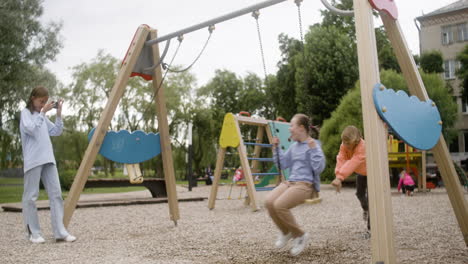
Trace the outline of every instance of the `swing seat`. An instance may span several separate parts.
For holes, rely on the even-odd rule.
[[[316,204],[322,202],[322,197],[321,199],[318,192],[315,192],[311,195],[313,196],[309,199],[307,199],[303,202],[306,204]]]
[[[154,157],[161,153],[160,140],[159,133],[148,133],[138,130],[131,132],[125,130],[121,130],[117,132],[113,131],[108,131],[105,136],[99,151],[99,153],[108,159],[118,163],[131,164],[141,163]],[[95,131],[94,127],[88,135],[88,140],[90,142]]]

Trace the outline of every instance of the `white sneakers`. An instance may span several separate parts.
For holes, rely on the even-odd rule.
[[[294,256],[298,255],[304,250],[308,243],[309,239],[309,235],[308,233],[304,233],[304,235],[300,237],[293,239],[292,244],[292,248],[290,249],[290,253]],[[281,249],[285,247],[288,243],[288,241],[292,238],[292,234],[290,232],[286,235],[285,235],[281,233],[278,238],[275,244],[276,249]]]
[[[309,235],[308,233],[304,233],[304,235],[300,237],[295,238],[293,241],[293,246],[290,251],[291,255],[296,256],[298,255],[304,250],[308,243],[309,239]]]
[[[46,242],[45,241],[45,239],[40,235],[32,235],[32,233],[29,237],[29,239],[31,242],[37,244]]]
[[[37,244],[41,243],[45,243],[45,239],[40,235],[32,235],[32,233],[29,237],[29,240],[33,243]],[[56,239],[56,242],[60,242],[62,241],[69,242],[73,242],[77,239],[75,236],[69,235],[64,238],[60,239]]]
[[[68,235],[64,238],[60,239],[56,239],[56,242],[60,242],[62,241],[69,242],[73,242],[77,239],[76,237],[71,235]]]
[[[292,238],[292,235],[293,234],[289,233],[286,235],[285,235],[282,233],[281,233],[278,238],[276,242],[275,243],[275,247],[278,249],[284,248],[287,244],[290,239]]]

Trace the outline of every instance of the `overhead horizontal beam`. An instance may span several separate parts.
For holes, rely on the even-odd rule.
[[[250,13],[257,10],[277,4],[287,0],[269,0],[235,11],[207,21],[188,27],[183,29],[160,37],[155,39],[148,40],[145,45],[149,46],[158,43],[177,37],[181,35],[214,25],[224,21],[228,20]]]

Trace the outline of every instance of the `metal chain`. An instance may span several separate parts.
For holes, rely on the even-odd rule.
[[[298,11],[299,27],[300,32],[301,42],[304,43],[304,40],[302,26],[302,22],[301,9],[300,7],[302,0],[295,0],[295,2],[297,6]]]
[[[169,64],[165,63],[161,63],[161,66],[165,71],[157,88],[153,94],[151,99],[150,102],[154,101],[155,98],[159,91],[162,86],[163,83],[175,58],[178,53],[179,50],[183,40],[183,35],[179,35],[177,39],[178,39],[179,43],[171,59]],[[144,116],[145,116],[149,109],[152,104],[149,104],[142,113],[140,120],[139,119],[138,123],[143,120]]]
[[[175,73],[181,73],[186,71],[190,69],[199,59],[205,50],[215,28],[215,26],[213,25],[208,28],[209,32],[209,35],[203,47],[200,52],[195,59],[190,65],[183,69],[179,70],[174,70],[169,67],[168,68],[167,67],[168,71]]]
[[[259,43],[261,55],[263,66],[264,73],[265,77],[265,82],[267,79],[267,73],[265,59],[263,47],[261,35],[259,21],[258,19],[260,14],[259,10],[257,10],[252,12],[252,16],[255,18],[256,22],[258,39],[259,39]]]

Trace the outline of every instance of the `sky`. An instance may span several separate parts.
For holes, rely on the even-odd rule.
[[[102,50],[119,59],[123,59],[134,34],[140,24],[146,24],[158,30],[158,35],[162,36],[199,23],[233,12],[263,1],[259,0],[164,0],[83,0],[77,1],[43,0],[44,13],[40,20],[45,23],[62,21],[63,26],[60,36],[63,46],[55,61],[51,62],[46,65],[66,86],[72,82],[72,67],[82,63],[89,63]],[[264,74],[255,20],[251,15],[247,14],[228,21],[217,24],[206,49],[191,71],[197,78],[199,86],[206,84],[214,75],[215,70],[224,69],[234,72],[241,78],[251,71],[263,78]],[[267,73],[272,74],[276,73],[280,54],[278,43],[278,34],[283,33],[300,40],[298,10],[293,0],[289,0],[261,10],[259,20]],[[414,23],[415,18],[457,1],[455,0],[395,0],[399,13],[399,22],[412,54],[419,54],[419,46],[418,31]],[[173,64],[186,66],[192,63],[202,48],[208,36],[208,29],[202,29],[185,35]],[[321,21],[320,10],[325,8],[320,0],[304,0],[301,5],[302,29],[305,34],[308,27]],[[178,44],[175,38],[171,43],[166,61],[169,62]],[[377,26],[382,24],[377,18],[373,23]],[[165,43],[160,43],[160,51],[164,49]]]

